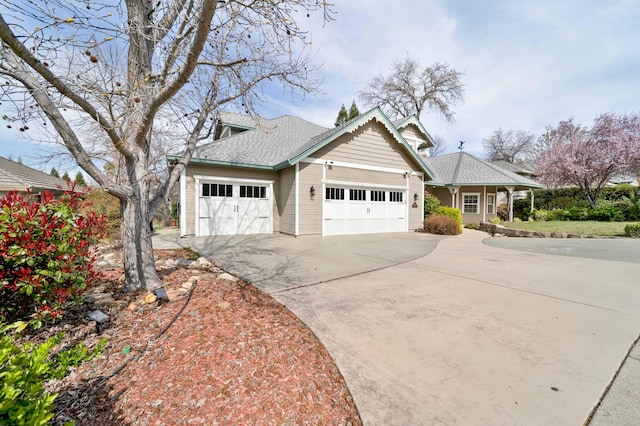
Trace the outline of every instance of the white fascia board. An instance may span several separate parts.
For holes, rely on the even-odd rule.
[[[410,190],[408,184],[404,185],[387,185],[383,184],[367,183],[347,181],[343,181],[329,180],[323,179],[322,183],[325,185],[333,185],[342,187],[361,188],[389,189],[398,190]]]
[[[327,160],[310,157],[305,158],[299,161],[302,162],[314,164],[328,165],[358,169],[364,170],[377,171],[392,173],[396,173],[400,174],[409,173],[416,175],[422,175],[423,172],[414,171],[405,169],[390,168],[386,167],[369,165],[365,165],[353,163],[338,161]]]
[[[179,222],[180,230],[180,235],[181,237],[186,235],[186,221],[187,223],[186,202],[187,197],[186,194],[186,167],[181,174],[179,183],[180,187],[180,195],[179,199],[180,205],[180,211],[179,216],[180,224]],[[196,193],[198,189],[196,186]],[[197,216],[196,221],[197,223]]]
[[[202,181],[230,182],[247,183],[252,183],[273,184],[274,180],[249,179],[243,178],[238,178],[222,177],[206,175],[195,175],[193,178]]]

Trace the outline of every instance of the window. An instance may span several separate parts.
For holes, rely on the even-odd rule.
[[[240,185],[239,190],[240,188],[240,198],[257,198],[266,199],[266,186],[258,186],[244,185]]]
[[[365,201],[366,199],[366,191],[361,189],[350,189],[349,192],[349,200],[354,201]]]
[[[371,197],[371,201],[374,202],[384,202],[385,200],[385,191],[373,190],[370,191]]]
[[[344,200],[344,188],[339,188],[327,187],[325,193],[325,199],[328,200]]]
[[[390,191],[389,195],[390,201],[391,202],[395,202],[402,203],[403,201],[403,193],[398,191]]]
[[[202,197],[232,197],[232,185],[222,184],[216,184],[202,183]]]
[[[468,193],[462,193],[463,201],[463,205],[462,214],[479,214],[479,194],[475,193],[470,194]]]
[[[491,193],[486,195],[487,198],[486,203],[486,213],[489,214],[495,214],[495,194]]]

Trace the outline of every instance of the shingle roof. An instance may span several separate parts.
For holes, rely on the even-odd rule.
[[[296,163],[347,132],[351,132],[372,120],[376,120],[386,127],[396,140],[401,143],[409,153],[426,173],[431,177],[431,172],[419,156],[415,153],[395,127],[378,107],[373,109],[353,119],[338,127],[330,128],[319,126],[302,119],[288,115],[269,120],[261,119],[259,125],[249,130],[205,144],[194,151],[191,162],[197,163],[277,170]]]
[[[501,168],[514,173],[522,175],[535,175],[535,166],[530,164],[516,164],[505,161],[495,161],[491,163]]]
[[[35,169],[23,165],[7,159],[0,156],[0,191],[10,191],[12,190],[25,191],[29,188],[34,192],[39,192],[43,190],[58,190],[58,185],[65,189],[67,186],[65,181]]]
[[[262,120],[258,117],[255,118],[251,116],[242,114],[235,113],[231,112],[222,111],[218,113],[218,118],[223,125],[227,125],[233,127],[252,129],[258,127]]]
[[[428,183],[432,185],[451,186],[511,186],[523,188],[542,188],[543,185],[525,177],[501,168],[467,153],[463,151],[461,152],[433,157],[428,157],[423,159],[428,166],[435,174],[435,179]]]
[[[193,159],[207,159],[218,162],[249,166],[259,166],[271,168],[292,158],[292,154],[296,152],[306,143],[314,137],[327,131],[327,128],[313,124],[302,119],[287,115],[269,120],[262,120],[259,127],[225,138],[217,140],[197,148],[193,155]]]

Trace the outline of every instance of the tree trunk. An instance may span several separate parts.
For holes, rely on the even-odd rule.
[[[160,287],[164,284],[158,276],[155,267],[155,262],[152,243],[150,223],[152,215],[148,208],[149,193],[148,189],[140,194],[141,198],[135,201],[133,196],[121,201],[121,227],[125,276],[124,291],[147,290]]]

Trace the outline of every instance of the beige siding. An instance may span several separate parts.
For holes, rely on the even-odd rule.
[[[322,173],[323,166],[318,164],[299,163],[299,235],[322,234],[322,211],[323,205],[322,182]],[[315,196],[312,198],[310,194],[310,188],[312,185],[316,189]]]
[[[280,217],[280,232],[295,235],[295,166],[293,167],[289,167],[280,171],[279,188],[277,200],[277,204]]]
[[[422,228],[423,218],[423,211],[424,205],[422,195],[424,191],[422,176],[416,176],[412,175],[410,178],[410,187],[408,196],[409,212],[409,219],[408,226],[409,230],[413,230]],[[418,201],[414,204],[414,194],[418,194]]]
[[[195,187],[195,175],[203,176],[248,179],[265,180],[274,181],[274,195],[277,201],[278,190],[277,177],[280,175],[276,172],[257,170],[252,170],[236,168],[199,165],[188,165],[186,172],[186,198],[185,202],[186,214],[186,225],[185,234],[190,235],[195,234],[195,221],[197,216],[196,207],[196,197],[198,193]],[[279,215],[277,202],[273,202],[273,232],[279,232]]]
[[[462,218],[463,224],[474,223],[479,223],[483,221],[483,219],[487,221],[497,216],[496,214],[486,214],[486,193],[496,193],[497,191],[496,187],[486,187],[486,192],[484,187],[463,187],[458,188],[457,199],[457,207],[462,211],[463,193],[474,194],[479,194],[479,214],[462,214]],[[438,198],[443,206],[452,206],[452,196],[448,188],[436,188],[428,187],[427,191]]]
[[[395,173],[367,170],[347,167],[333,166],[331,168],[327,167],[326,174],[326,179],[333,181],[360,182],[364,183],[388,185],[406,186],[406,181],[402,173]]]
[[[417,151],[417,146],[419,146],[421,142],[426,142],[426,139],[415,125],[412,124],[407,126],[400,130],[401,135],[405,138],[410,145]],[[416,142],[417,139],[417,144]]]
[[[346,134],[314,153],[311,157],[332,161],[339,161],[364,165],[380,166],[405,170],[417,167],[411,157],[401,143],[397,142],[384,126],[375,121],[371,121],[352,133]]]

